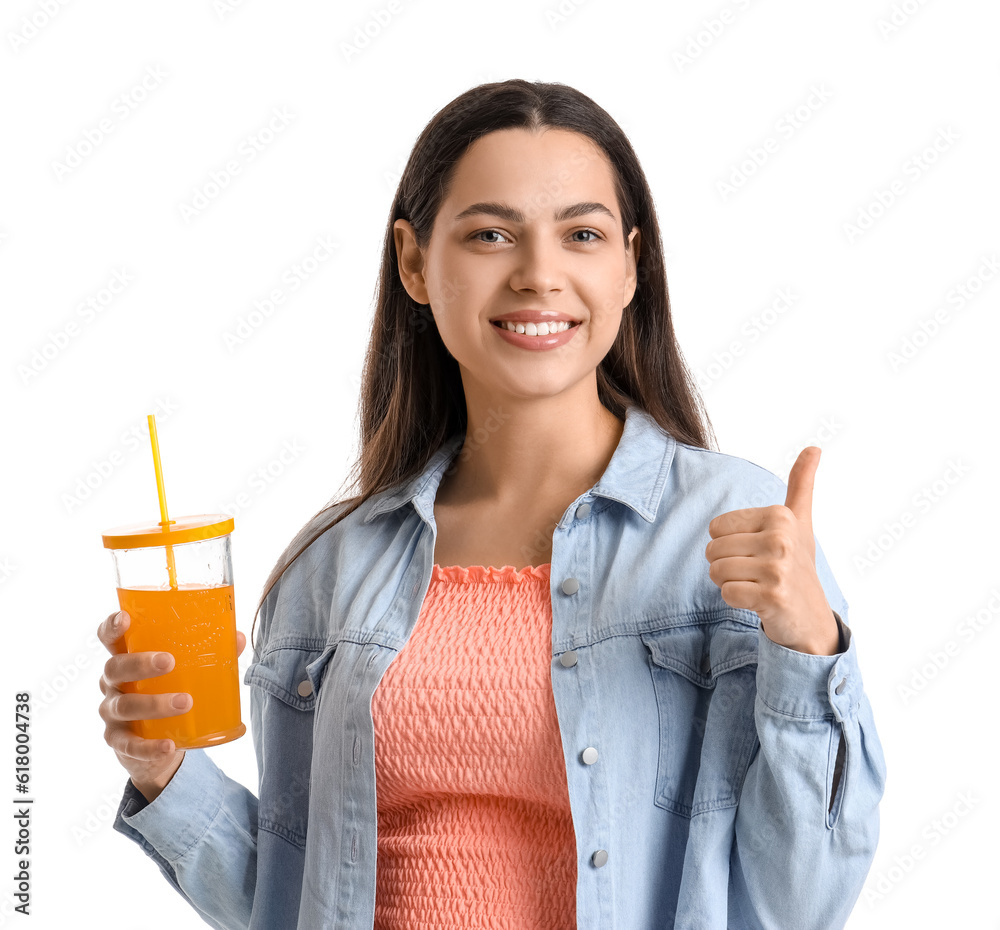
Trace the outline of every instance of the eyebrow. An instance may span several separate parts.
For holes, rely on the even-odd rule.
[[[471,205],[454,217],[456,221],[471,215],[486,214],[492,215],[511,222],[524,223],[524,214],[518,209],[506,204],[498,202],[479,202]],[[615,220],[615,215],[603,204],[596,202],[581,202],[563,207],[554,213],[554,220],[560,221],[594,213],[604,214]]]

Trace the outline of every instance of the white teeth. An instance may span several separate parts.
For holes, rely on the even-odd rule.
[[[573,324],[568,321],[550,322],[543,322],[536,324],[532,322],[524,323],[515,323],[507,321],[498,321],[500,325],[510,331],[533,336],[538,335],[540,336],[564,332],[570,328]]]

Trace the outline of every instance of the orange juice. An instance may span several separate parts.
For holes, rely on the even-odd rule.
[[[117,589],[120,607],[130,615],[130,624],[124,635],[128,652],[163,651],[173,654],[176,663],[171,671],[155,677],[125,684],[122,689],[132,693],[155,694],[179,692],[192,694],[193,704],[189,711],[170,717],[132,722],[134,733],[148,739],[172,739],[178,749],[197,748],[227,742],[246,733],[240,715],[237,647],[232,584],[206,587],[192,584],[179,584],[177,588],[140,586]]]

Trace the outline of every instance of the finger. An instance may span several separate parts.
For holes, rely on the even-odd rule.
[[[107,724],[118,724],[139,720],[148,720],[159,719],[181,715],[190,710],[193,705],[191,695],[187,693],[143,694],[118,692],[107,698],[102,704],[100,714]]]
[[[147,739],[134,734],[129,728],[120,726],[106,728],[105,740],[111,748],[121,755],[140,761],[154,761],[162,759],[175,749],[175,743],[169,739]]]
[[[752,533],[764,528],[766,518],[765,514],[766,508],[745,508],[727,512],[717,516],[709,523],[709,534],[713,539],[736,533]]]
[[[244,633],[237,631],[236,635],[237,643],[237,656],[240,656],[244,650],[247,641]]]
[[[811,515],[814,480],[822,450],[817,446],[810,446],[802,450],[793,465],[788,478],[785,504],[799,520],[811,526]]]
[[[175,663],[172,654],[164,652],[138,652],[112,655],[105,663],[104,678],[107,684],[114,685],[139,681],[164,675],[173,669]]]
[[[761,591],[759,585],[755,582],[739,580],[741,581],[728,581],[724,583],[724,587],[720,584],[720,592],[725,602],[733,607],[749,610],[756,611],[761,607]]]
[[[98,638],[112,654],[119,654],[127,651],[123,636],[125,630],[129,626],[130,619],[126,611],[117,611],[106,618],[98,627]]]
[[[738,556],[714,559],[709,566],[709,574],[712,581],[719,586],[729,582],[745,582],[759,584],[767,580],[764,565],[760,559]]]
[[[705,556],[710,562],[729,557],[761,557],[769,554],[763,549],[766,542],[766,534],[758,532],[736,533],[715,538],[708,543],[705,552]]]

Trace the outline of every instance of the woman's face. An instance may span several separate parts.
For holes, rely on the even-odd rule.
[[[443,201],[424,252],[417,248],[411,225],[405,219],[395,222],[395,237],[401,277],[410,296],[420,304],[429,304],[442,340],[460,366],[465,392],[485,401],[555,395],[589,380],[617,337],[622,311],[635,293],[639,230],[634,226],[625,242],[611,167],[602,150],[582,134],[555,128],[536,133],[519,128],[491,132],[477,140],[458,162],[447,198]],[[578,322],[554,349],[535,349],[557,337],[527,336],[506,340],[491,320],[519,310],[543,317],[561,316]]]

